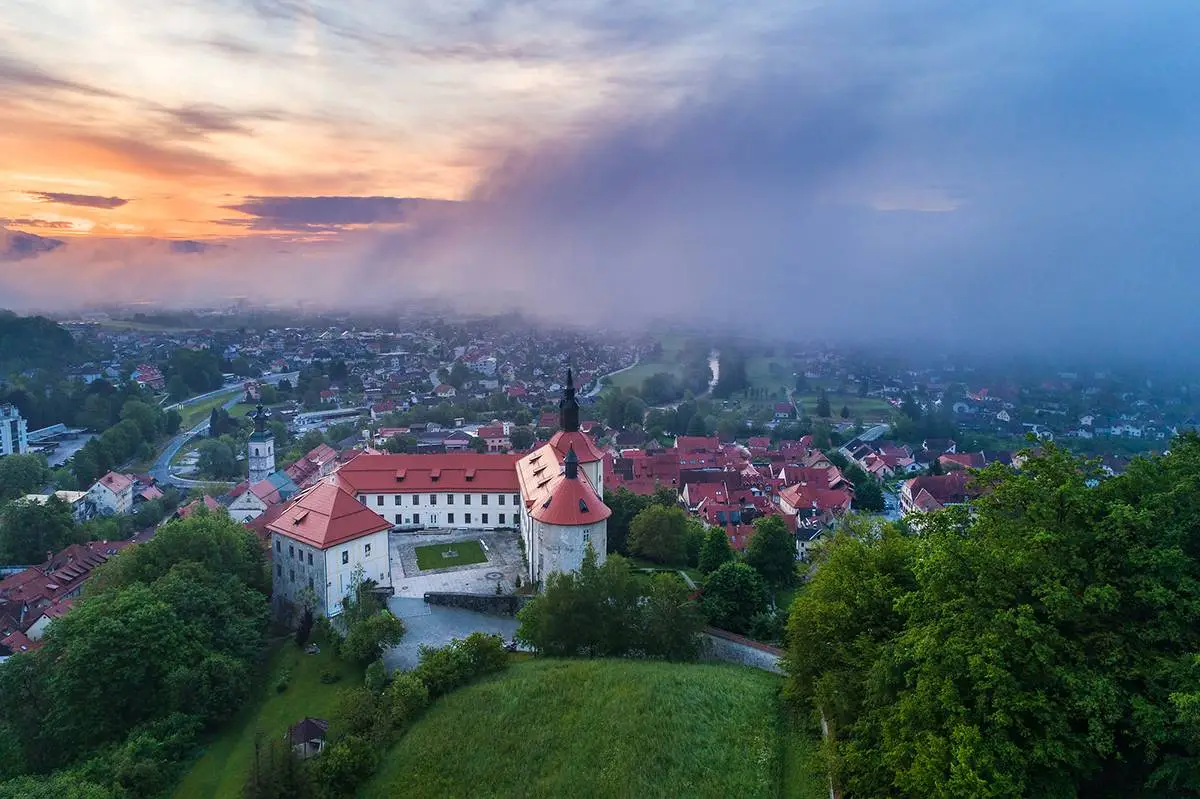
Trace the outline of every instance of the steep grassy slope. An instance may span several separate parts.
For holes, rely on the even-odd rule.
[[[622,661],[570,661],[534,660],[514,664],[506,673],[443,698],[387,753],[376,777],[358,793],[366,799],[390,797],[582,796],[595,797],[827,797],[812,741],[787,735],[781,722],[777,678],[763,672],[729,666]]]

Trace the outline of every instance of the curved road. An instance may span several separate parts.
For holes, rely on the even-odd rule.
[[[150,473],[159,483],[172,485],[185,489],[193,487],[207,485],[217,481],[192,480],[175,476],[170,470],[170,464],[181,448],[193,438],[206,432],[210,422],[206,419],[190,430],[181,432],[172,438],[151,467]],[[222,405],[222,409],[229,410],[241,400],[242,396],[240,392]]]

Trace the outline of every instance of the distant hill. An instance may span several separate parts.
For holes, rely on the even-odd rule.
[[[385,756],[377,774],[357,795],[364,799],[483,796],[608,797],[794,797],[812,799],[828,797],[827,784],[821,776],[814,740],[787,734],[778,698],[780,678],[746,668],[705,664],[674,664],[623,660],[565,661],[538,659],[514,664],[507,672],[439,699]]]
[[[39,316],[23,317],[9,311],[0,310],[0,377],[29,368],[47,368],[74,361],[77,355],[77,344],[68,331],[50,319]]]

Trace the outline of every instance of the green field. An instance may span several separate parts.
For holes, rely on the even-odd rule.
[[[258,702],[243,709],[208,746],[174,792],[175,799],[224,799],[241,796],[242,788],[250,772],[256,734],[261,733],[264,738],[284,735],[290,725],[307,717],[329,718],[335,706],[338,693],[341,689],[362,685],[362,671],[351,664],[335,659],[325,646],[318,655],[306,655],[289,639],[271,656],[267,680]],[[287,669],[291,670],[290,686],[281,694],[275,688],[279,677]],[[331,684],[323,684],[319,679],[324,672],[340,675],[341,681]]]
[[[424,570],[452,567],[487,562],[487,557],[478,541],[459,541],[454,543],[422,546],[415,549],[419,569]],[[454,553],[451,557],[442,553]]]
[[[196,403],[182,407],[180,411],[183,420],[180,429],[189,430],[209,417],[213,409],[223,405],[236,395],[240,394],[244,391],[239,387],[205,399]]]
[[[893,409],[885,400],[874,397],[860,397],[852,393],[838,393],[831,391],[827,393],[833,418],[840,419],[840,413],[843,406],[849,407],[850,419],[861,417],[866,421],[890,419]],[[802,395],[795,395],[794,400],[801,403],[804,414],[815,417],[819,394],[815,392],[808,392]]]
[[[812,738],[789,733],[779,703],[780,678],[763,672],[735,666],[611,660],[568,661],[537,659],[514,663],[507,672],[439,699],[384,757],[376,775],[357,794],[362,799],[390,799],[394,797],[790,797],[812,799],[829,796]]]
[[[640,388],[644,381],[655,374],[664,372],[674,374],[677,378],[681,375],[679,359],[686,341],[683,337],[670,335],[661,339],[662,352],[661,357],[653,361],[641,361],[634,367],[611,377],[612,385],[622,390],[627,387]]]

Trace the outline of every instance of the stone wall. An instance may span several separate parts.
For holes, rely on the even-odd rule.
[[[783,671],[779,661],[783,654],[782,650],[715,628],[709,627],[705,629],[707,643],[706,659],[747,666],[782,675]]]
[[[528,596],[440,592],[426,592],[423,600],[430,605],[454,607],[491,615],[514,616],[532,597]]]

